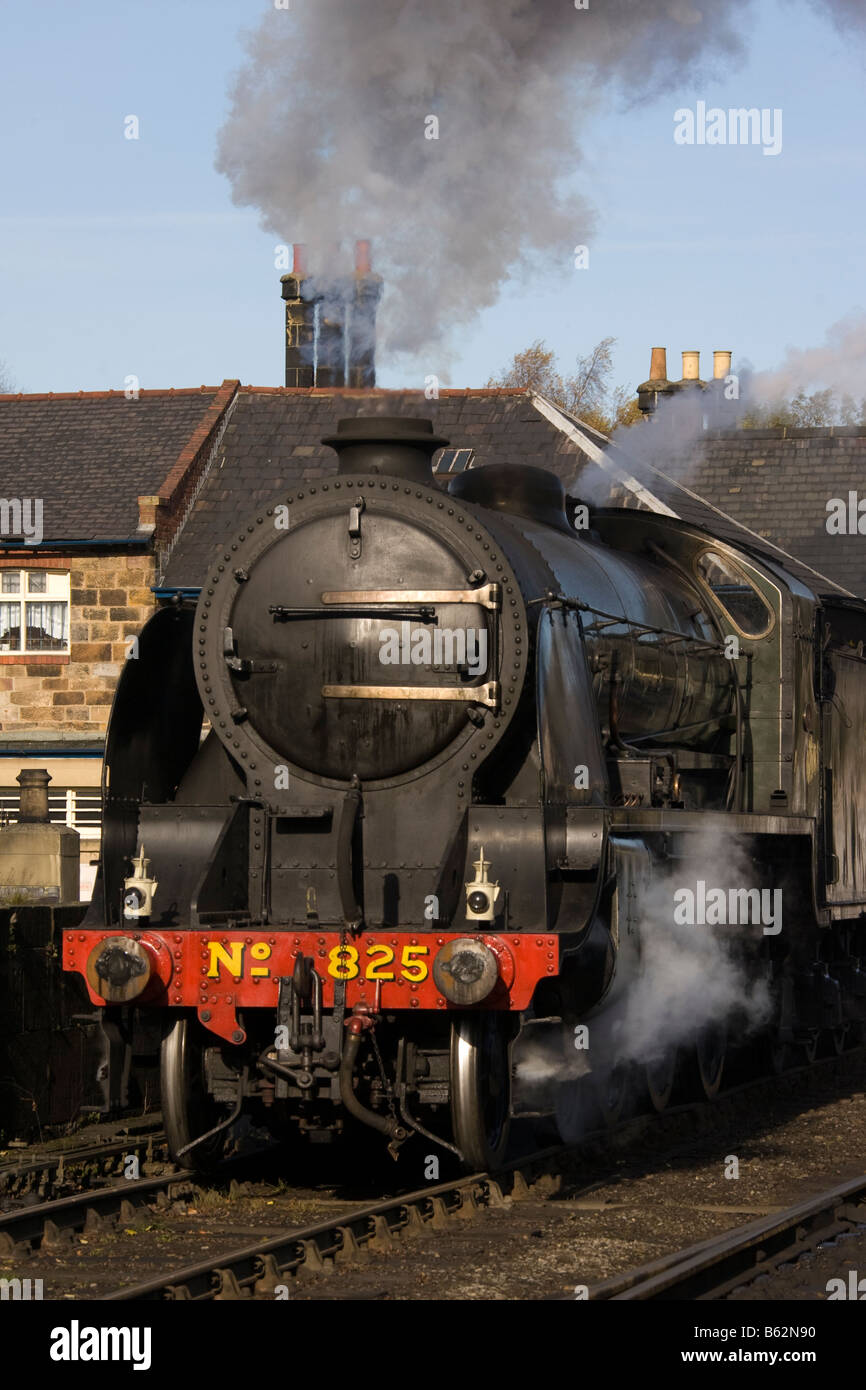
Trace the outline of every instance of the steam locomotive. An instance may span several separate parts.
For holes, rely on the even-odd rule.
[[[814,591],[766,555],[665,515],[627,509],[593,509],[565,496],[560,479],[543,469],[494,464],[453,476],[445,489],[430,463],[444,443],[426,419],[361,416],[338,423],[336,473],[253,514],[213,556],[197,605],[180,601],[155,613],[119,679],[106,744],[102,861],[88,918],[64,939],[64,968],[79,973],[109,1022],[160,1010],[162,1107],[174,1158],[208,1166],[240,1113],[318,1143],[366,1125],[395,1153],[413,1133],[453,1151],[470,1167],[495,1165],[505,1151],[521,1059],[543,1036],[565,1049],[639,979],[650,931],[644,906],[659,884],[681,882],[697,841],[733,834],[754,877],[730,888],[747,907],[753,893],[785,891],[780,929],[742,913],[730,940],[746,970],[765,981],[774,1007],[765,1032],[773,1060],[851,1042],[866,1021],[866,757],[866,603]],[[705,1095],[717,1091],[731,1038],[717,1020],[699,1023],[678,1049],[648,1054],[641,1065],[651,1103],[665,1106],[684,1053]],[[598,1105],[612,1112],[622,1091],[616,1056],[594,1057]]]

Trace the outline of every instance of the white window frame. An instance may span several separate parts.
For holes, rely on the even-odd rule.
[[[66,640],[62,647],[29,648],[25,645],[11,647],[0,641],[0,656],[48,656],[61,657],[70,655],[71,604],[70,599],[70,573],[61,569],[50,569],[46,567],[10,566],[0,566],[0,577],[11,573],[19,575],[19,590],[17,594],[2,592],[2,578],[0,578],[0,604],[18,604],[20,611],[18,627],[21,642],[26,643],[26,608],[28,603],[59,603],[64,605],[66,610]],[[30,577],[38,574],[46,577],[46,589],[44,593],[32,592],[30,585]]]

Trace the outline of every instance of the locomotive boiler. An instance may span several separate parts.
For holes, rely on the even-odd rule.
[[[767,980],[776,1008],[768,1033],[774,1051],[845,1045],[865,1018],[866,978],[860,970],[866,890],[865,605],[819,596],[769,558],[670,517],[629,509],[588,510],[548,471],[495,464],[456,475],[445,489],[430,467],[441,440],[426,419],[363,416],[342,421],[327,442],[339,455],[336,474],[294,490],[243,521],[212,558],[197,604],[175,602],[148,622],[118,684],[106,745],[103,846],[96,893],[83,927],[64,936],[64,967],[84,975],[92,1000],[114,1018],[127,1009],[163,1011],[161,1068],[164,1118],[175,1158],[205,1166],[219,1155],[226,1132],[244,1109],[276,1131],[323,1142],[366,1125],[395,1153],[414,1133],[454,1151],[471,1167],[494,1165],[505,1151],[520,1051],[544,1027],[565,1034],[597,1015],[640,973],[646,889],[685,860],[696,835],[734,833],[748,849],[757,887],[786,885],[785,930],[774,937],[748,922],[736,938],[744,962]],[[724,1028],[696,1028],[688,1050],[706,1095],[718,1089],[726,1045]],[[646,1059],[648,1095],[659,1108],[671,1095],[674,1058],[662,1054]]]

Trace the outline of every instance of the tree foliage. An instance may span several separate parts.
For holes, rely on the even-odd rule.
[[[642,418],[635,393],[624,386],[611,387],[610,380],[613,368],[612,350],[616,340],[609,336],[598,342],[586,356],[578,357],[570,375],[561,371],[554,353],[543,340],[537,340],[524,350],[515,354],[510,364],[500,374],[487,382],[488,387],[513,387],[534,390],[588,425],[608,435],[618,426],[631,426]],[[866,427],[866,395],[857,403],[849,393],[838,397],[830,387],[807,393],[803,388],[790,398],[766,403],[748,403],[738,422],[741,428],[772,428],[780,426],[810,428],[838,425]]]
[[[6,394],[10,393],[15,389],[13,380],[6,363],[0,358],[0,394]]]
[[[743,428],[822,427],[838,424],[849,426],[866,426],[866,396],[857,404],[851,395],[846,393],[839,400],[831,387],[808,394],[802,389],[788,401],[782,400],[763,405],[758,404],[749,406],[740,423]]]
[[[488,380],[487,387],[514,387],[533,390],[594,428],[608,434],[618,425],[630,425],[640,418],[636,397],[623,386],[611,388],[610,379],[613,368],[612,350],[616,340],[608,336],[595,345],[588,354],[577,358],[572,374],[564,374],[560,371],[555,354],[542,340],[537,340],[524,350],[515,354],[510,365],[496,377]]]

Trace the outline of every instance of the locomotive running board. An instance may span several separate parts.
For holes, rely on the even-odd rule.
[[[436,687],[381,685],[323,685],[322,695],[327,698],[444,701],[470,702],[496,709],[499,705],[500,689],[499,682],[494,681],[474,687]]]
[[[448,590],[412,590],[388,589],[351,591],[327,591],[322,593],[321,600],[324,605],[372,604],[387,603],[450,604],[470,604],[493,610],[501,609],[501,586],[497,583],[486,583],[475,588]]]

